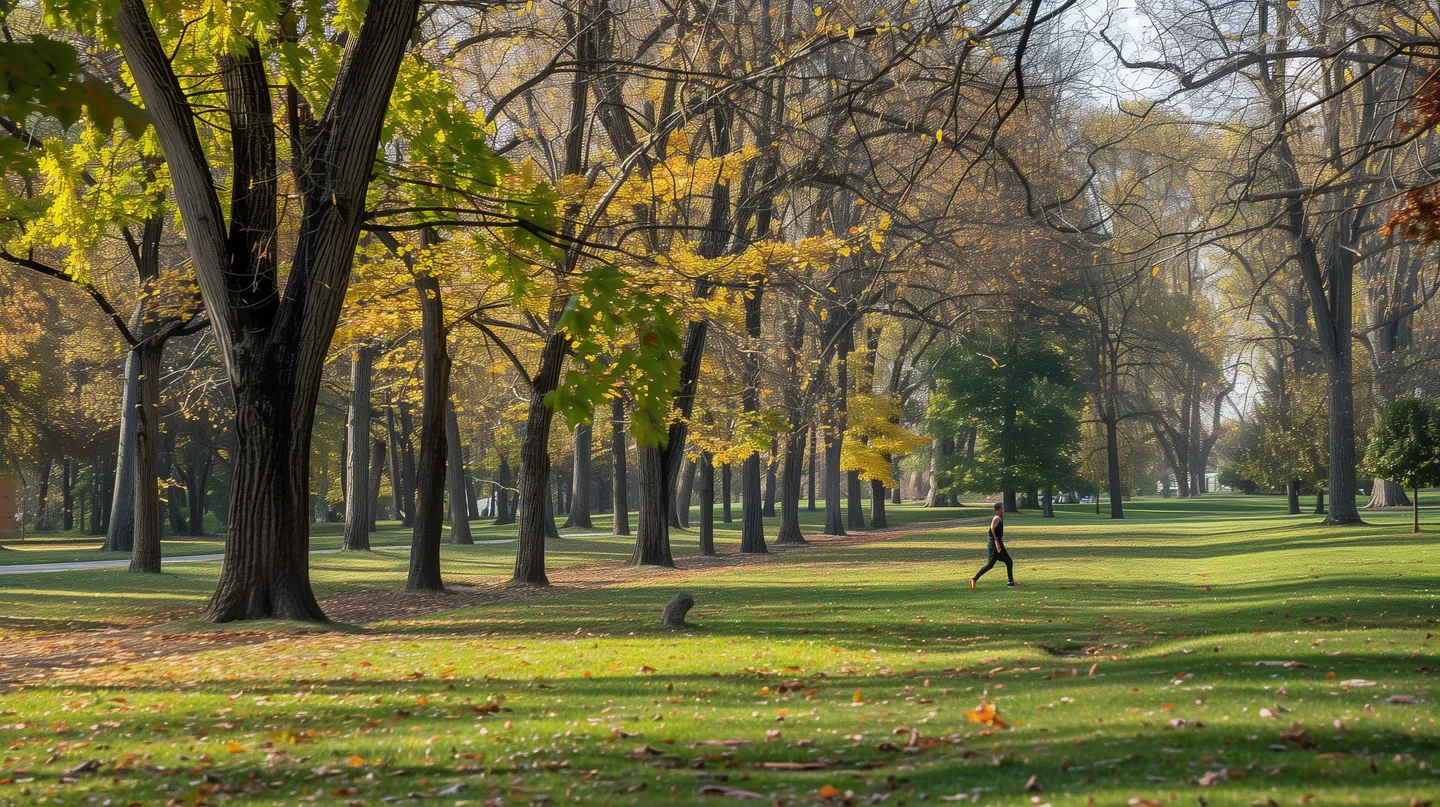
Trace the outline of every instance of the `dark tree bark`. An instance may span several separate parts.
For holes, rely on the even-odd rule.
[[[62,529],[67,532],[74,530],[75,525],[74,514],[74,497],[72,489],[73,477],[73,464],[69,456],[61,459],[61,495]]]
[[[371,533],[377,531],[381,499],[382,473],[385,466],[387,449],[385,439],[377,437],[371,440],[371,451],[369,459],[369,472],[367,506],[367,531]]]
[[[407,526],[413,526],[416,508],[416,460],[414,448],[414,431],[409,406],[403,403],[400,406],[401,472],[400,477],[404,484],[404,510]]]
[[[772,437],[772,442],[769,462],[765,463],[765,471],[763,505],[762,515],[766,517],[774,517],[776,513],[777,481],[777,473],[780,461],[778,437]]]
[[[1370,498],[1365,506],[1366,509],[1375,509],[1393,507],[1408,507],[1412,505],[1403,487],[1389,480],[1374,478],[1373,485]]]
[[[403,526],[411,526],[411,516],[407,501],[407,480],[403,471],[394,407],[386,407],[386,432],[388,444],[387,465],[387,473],[391,480],[392,494],[391,498],[392,510]]]
[[[694,604],[694,598],[689,593],[678,593],[669,601],[662,614],[662,626],[671,629],[678,629],[690,626],[684,621],[687,614]]]
[[[200,536],[204,534],[204,523],[207,507],[209,476],[212,465],[213,453],[211,445],[207,442],[192,436],[189,446],[189,453],[186,498],[189,508],[189,531],[192,536]]]
[[[629,521],[626,465],[627,441],[624,406],[623,401],[617,397],[612,402],[611,424],[612,428],[611,441],[612,473],[612,504],[613,510],[612,535],[627,536],[631,533]]]
[[[572,475],[571,502],[570,510],[564,526],[589,529],[593,529],[591,506],[593,427],[588,422],[574,427],[574,455]]]
[[[858,471],[846,471],[845,477],[846,487],[846,500],[847,529],[856,530],[862,530],[866,528],[865,516],[863,506],[863,495],[861,482]]]
[[[841,501],[842,492],[840,467],[845,424],[845,403],[848,384],[848,364],[849,342],[848,334],[841,334],[835,356],[836,373],[825,439],[825,459],[824,490],[826,502],[824,535],[845,535]]]
[[[886,499],[886,488],[881,480],[871,480],[871,511],[870,528],[882,528],[888,526],[885,509]]]
[[[38,476],[38,486],[36,528],[36,532],[46,532],[50,530],[50,507],[49,497],[50,479],[52,474],[54,463],[53,459],[45,458]]]
[[[458,423],[458,419],[453,400],[448,400],[446,406],[446,434],[447,456],[446,482],[449,504],[448,508],[451,522],[450,543],[458,545],[469,545],[473,544],[469,521],[469,503],[467,497],[464,458]]]
[[[1105,419],[1108,479],[1111,519],[1123,519],[1123,494],[1120,464],[1117,420],[1113,415]],[[1099,498],[1097,490],[1097,504]]]
[[[351,395],[347,413],[346,454],[345,522],[342,549],[349,551],[368,551],[370,526],[370,436],[372,369],[374,350],[368,346],[353,350],[351,368]]]
[[[1287,494],[1288,514],[1293,515],[1298,515],[1301,511],[1299,497],[1300,482],[1297,480],[1292,480],[1287,486]]]
[[[148,337],[134,350],[139,368],[138,381],[139,393],[135,416],[136,432],[135,477],[131,507],[134,513],[134,542],[129,571],[137,573],[159,573],[161,569],[161,538],[162,532],[158,469],[160,433],[159,415],[160,379],[163,342]],[[142,333],[150,336],[153,328],[145,327]]]
[[[541,353],[539,370],[531,379],[531,397],[520,449],[519,492],[517,507],[518,535],[516,563],[511,585],[548,586],[549,582],[545,572],[545,542],[547,525],[553,528],[553,520],[547,518],[547,491],[550,467],[548,440],[554,412],[543,399],[557,388],[567,345],[565,333],[556,333],[548,339]]]
[[[1322,491],[1317,491],[1316,496],[1316,505],[1313,514],[1320,515],[1325,515],[1327,511],[1325,504],[1325,493]]]
[[[795,544],[806,543],[799,524],[799,511],[803,468],[805,461],[807,425],[811,414],[798,378],[790,378],[783,386],[783,397],[789,428],[783,443],[783,466],[779,481],[781,521],[776,544]],[[792,373],[798,371],[805,342],[806,311],[802,308],[796,312],[790,327],[790,337],[787,345],[786,362]],[[813,463],[814,439],[810,441]],[[812,472],[811,476],[812,492],[814,478]]]
[[[716,554],[714,542],[714,511],[715,485],[713,455],[708,452],[702,452],[699,464],[699,481],[700,493],[699,516],[699,547],[701,555],[712,556]]]
[[[689,529],[690,511],[694,497],[694,483],[697,471],[696,462],[687,455],[682,462],[678,483],[675,492],[673,505],[670,509],[671,519],[670,526],[675,528]]]
[[[188,530],[183,503],[183,490],[175,481],[179,464],[176,457],[176,436],[173,430],[166,430],[161,436],[159,456],[158,475],[162,481],[161,499],[168,511],[170,526],[170,534],[175,535],[186,534]]]
[[[515,519],[510,506],[511,496],[511,471],[508,456],[502,455],[496,474],[496,479],[492,487],[496,488],[496,512],[495,525],[505,525],[514,523]]]
[[[631,565],[674,566],[668,535],[669,497],[662,495],[641,495],[635,547],[630,561]],[[664,452],[655,447],[640,446],[637,450],[637,469],[642,492],[650,485],[661,491],[665,490],[665,469]]]
[[[902,471],[900,465],[900,459],[897,457],[891,457],[891,473],[897,484],[891,491],[891,503],[899,506],[902,502],[901,492],[902,476]]]
[[[1044,498],[1042,504],[1042,516],[1046,518],[1055,518],[1054,508],[1053,510],[1054,498],[1053,488],[1047,484],[1044,490]]]
[[[224,565],[205,617],[217,622],[266,617],[312,621],[325,619],[308,581],[309,473],[311,433],[325,359],[340,314],[364,212],[366,194],[390,94],[418,15],[418,0],[372,0],[357,33],[347,40],[323,116],[306,127],[292,127],[292,162],[298,183],[300,218],[293,250],[278,246],[276,124],[264,53],[258,43],[241,38],[219,60],[232,148],[229,176],[230,215],[222,211],[215,176],[195,127],[196,114],[142,0],[119,0],[115,21],[121,47],[163,151],[176,202],[186,226],[186,244],[216,343],[225,360],[234,396],[234,455]],[[282,289],[279,262],[282,252],[289,257]],[[290,92],[293,113],[299,94]]]
[[[809,460],[806,471],[808,479],[808,491],[807,510],[814,512],[817,508],[816,486],[817,468],[818,429],[812,427],[808,429],[809,435]]]
[[[443,591],[440,561],[440,548],[443,534],[444,494],[448,446],[446,419],[446,403],[449,398],[450,360],[446,340],[441,293],[438,279],[424,272],[415,274],[415,286],[420,300],[422,316],[422,398],[418,464],[415,477],[416,502],[412,522],[412,537],[406,590],[410,592]],[[408,429],[409,409],[401,409],[402,427]]]

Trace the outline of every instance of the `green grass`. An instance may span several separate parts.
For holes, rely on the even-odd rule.
[[[1065,507],[1056,521],[1012,514],[1007,536],[1023,588],[1006,589],[999,569],[973,595],[964,581],[981,559],[983,536],[977,528],[916,533],[873,544],[809,549],[727,570],[641,574],[625,585],[527,595],[524,599],[350,631],[292,635],[271,643],[88,671],[0,697],[0,742],[7,742],[0,803],[283,804],[632,804],[745,803],[697,792],[706,785],[738,788],[792,805],[855,803],[916,804],[961,795],[989,805],[1126,805],[1132,798],[1179,805],[1409,804],[1440,793],[1434,699],[1440,540],[1408,535],[1408,513],[1367,514],[1373,526],[1342,531],[1318,526],[1313,516],[1286,517],[1276,499],[1217,497],[1197,501],[1136,500],[1123,523],[1096,518],[1084,505]],[[120,593],[123,574],[90,581],[109,593],[94,595],[63,573],[49,576],[82,608],[109,615],[117,602],[146,601],[154,577]],[[322,592],[349,568],[372,585],[392,583],[389,561],[326,554],[315,559]],[[447,548],[446,565],[474,564],[472,579],[491,579],[508,571],[507,547]],[[662,604],[679,589],[696,596],[695,629],[678,634],[655,627]],[[615,555],[624,548],[612,539],[574,539],[590,550],[553,553],[557,565]],[[978,725],[964,717],[984,697],[1012,729]],[[201,582],[203,563],[161,577]],[[824,764],[819,770],[775,770],[785,763]],[[1256,661],[1294,661],[1305,667],[1255,666]],[[99,770],[65,774],[93,759]],[[1033,775],[1044,791],[1024,790]]]

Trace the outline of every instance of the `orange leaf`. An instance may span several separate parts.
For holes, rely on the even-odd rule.
[[[830,784],[826,784],[819,789],[818,794],[821,798],[828,799],[834,799],[840,795],[839,789]]]

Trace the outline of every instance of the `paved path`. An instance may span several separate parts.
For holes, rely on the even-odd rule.
[[[126,559],[114,559],[112,560],[78,561],[32,564],[21,564],[0,566],[0,575],[114,568],[124,568],[129,566],[130,561]],[[162,564],[217,561],[223,560],[223,554],[217,553],[162,557]],[[515,538],[476,540],[474,544],[501,544],[515,541]],[[565,534],[565,538],[593,537],[609,533],[583,533],[581,534]],[[311,551],[311,555],[339,553],[341,549],[319,549]],[[371,547],[375,549],[403,547],[409,544],[387,544]]]

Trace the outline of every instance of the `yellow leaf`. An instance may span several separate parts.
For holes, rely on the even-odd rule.
[[[852,702],[857,703],[863,702],[862,689],[857,689],[854,693],[852,698]]]

